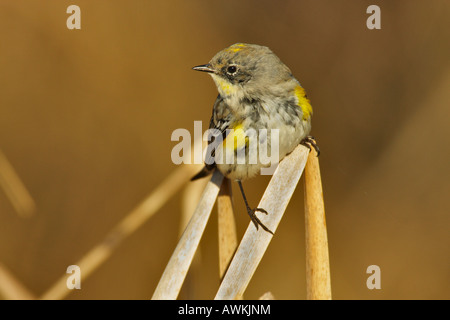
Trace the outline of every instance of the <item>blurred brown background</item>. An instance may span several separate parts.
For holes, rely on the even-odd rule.
[[[216,52],[238,41],[267,45],[287,64],[306,89],[314,107],[313,132],[321,147],[321,163],[329,238],[333,299],[450,299],[450,263],[450,169],[450,1],[341,1],[331,0],[309,1],[179,1],[86,1],[15,1],[0,2],[0,148],[23,182],[37,205],[35,214],[27,218],[19,217],[4,191],[0,189],[0,263],[37,297],[42,294],[90,249],[103,240],[107,233],[176,168],[169,155],[175,143],[169,139],[174,128],[193,130],[193,120],[202,120],[206,128],[217,92],[209,76],[191,71],[191,66],[207,63]],[[67,299],[150,299],[179,237],[180,198],[178,194],[144,225],[123,242],[106,262],[82,283],[82,289],[71,292]],[[305,299],[303,186],[301,182],[244,297],[255,300],[268,290],[278,299]],[[218,287],[217,218],[213,213],[201,243],[200,263],[179,298],[212,299]],[[244,183],[251,203],[257,204],[270,178],[260,177]],[[238,190],[234,184],[238,236],[242,236],[249,222]],[[366,9],[371,4],[380,5],[382,30],[366,29]],[[366,268],[373,264],[381,267],[381,290],[366,289]],[[66,29],[67,8],[72,3],[81,7],[81,30]]]

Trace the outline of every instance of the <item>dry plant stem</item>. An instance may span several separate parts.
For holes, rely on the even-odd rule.
[[[187,183],[182,193],[181,198],[181,216],[179,228],[179,234],[180,238],[184,231],[196,208],[199,201],[209,179],[201,179]]]
[[[219,171],[215,171],[210,181],[207,185],[204,192],[194,213],[175,249],[160,280],[152,298],[154,300],[172,300],[177,298],[182,285],[205,228],[221,186],[223,180],[223,176]]]
[[[114,228],[110,232],[103,241],[92,249],[76,264],[80,267],[81,271],[82,282],[105,261],[110,257],[114,250],[122,241],[156,213],[201,167],[197,165],[182,165],[173,172],[139,205],[131,212]],[[62,299],[71,292],[66,285],[67,276],[65,273],[48,291],[44,293],[41,299],[55,300]]]
[[[223,300],[226,299],[235,299],[242,296],[265,252],[273,236],[273,235],[261,229],[257,230],[251,221],[247,229],[216,295],[215,299]],[[304,169],[309,151],[306,147],[299,145],[291,154],[281,161],[272,178],[258,206],[268,211],[269,215],[260,215],[261,220],[270,230],[275,231],[284,213]]]
[[[2,263],[0,263],[0,296],[8,300],[33,300],[37,298],[16,279]]]
[[[4,190],[6,194],[13,206],[16,211],[20,216],[25,217],[31,216],[35,211],[35,203],[31,196],[17,174],[12,166],[6,158],[0,149],[0,185]]]
[[[232,197],[231,181],[225,178],[222,184],[217,201],[218,213],[218,230],[219,252],[219,273],[220,279],[222,279],[237,248],[237,236],[236,227],[232,204]]]
[[[275,300],[275,298],[273,294],[271,294],[273,293],[269,291],[265,293],[261,296],[260,296],[258,300]]]
[[[329,259],[326,223],[321,178],[318,158],[316,151],[312,148],[305,169],[305,206],[306,250],[306,274],[307,296],[307,300],[327,300],[331,299],[331,289]]]
[[[200,179],[195,181],[194,181],[187,184],[182,193],[181,202],[181,216],[179,230],[179,236],[180,238],[185,229],[194,212],[209,179]],[[197,286],[195,285],[198,280],[202,279],[199,268],[201,261],[201,248],[199,247],[194,256],[191,266],[190,271],[187,275],[181,293],[185,299],[191,299],[195,298]]]

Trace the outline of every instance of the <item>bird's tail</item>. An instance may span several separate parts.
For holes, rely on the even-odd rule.
[[[215,166],[204,166],[201,171],[191,178],[190,180],[193,181],[207,176],[213,172],[215,168]]]

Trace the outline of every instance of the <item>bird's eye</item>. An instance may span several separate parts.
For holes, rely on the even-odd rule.
[[[227,69],[227,73],[231,75],[236,73],[237,71],[237,67],[233,65],[231,67],[230,65]]]

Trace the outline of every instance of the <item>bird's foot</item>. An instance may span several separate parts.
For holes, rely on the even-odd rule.
[[[306,136],[300,143],[300,144],[306,147],[311,151],[311,147],[313,147],[317,153],[317,156],[321,155],[320,154],[320,150],[318,146],[314,137],[312,136]]]

